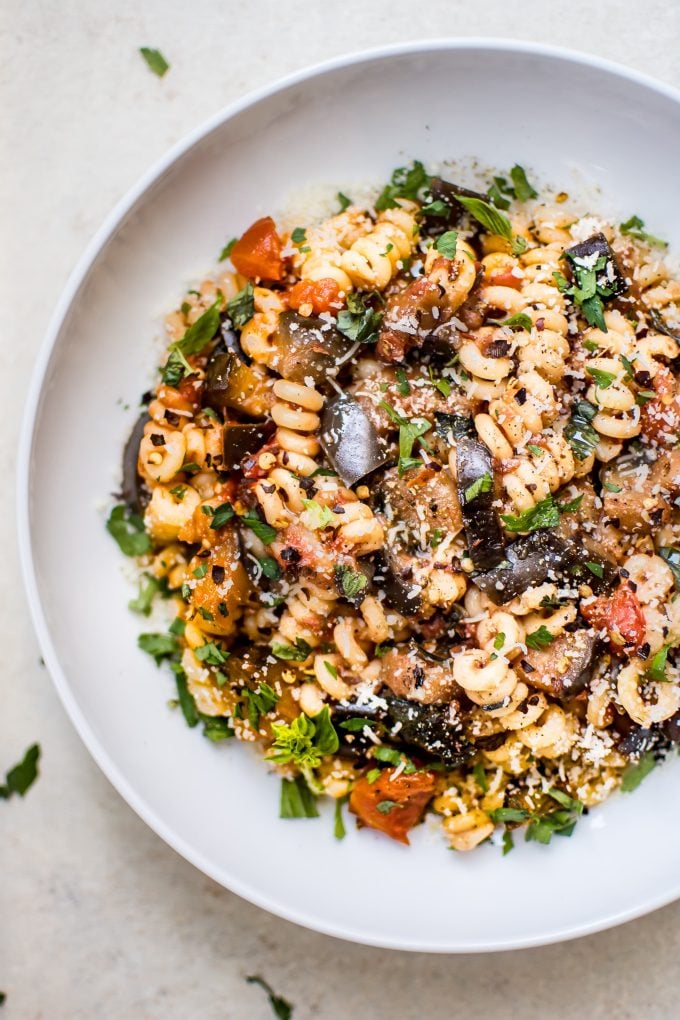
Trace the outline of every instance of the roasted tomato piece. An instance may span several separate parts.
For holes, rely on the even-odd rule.
[[[408,833],[420,821],[435,788],[435,775],[431,772],[419,772],[394,776],[394,770],[386,768],[372,784],[365,777],[358,781],[351,794],[349,804],[351,811],[356,814],[362,824],[375,829],[404,844],[409,844]]]
[[[522,288],[522,278],[514,275],[512,271],[499,271],[497,272],[492,272],[488,280],[489,284],[494,286],[509,287],[518,290]]]
[[[340,296],[341,291],[337,282],[329,277],[317,281],[303,280],[295,284],[288,293],[288,302],[291,309],[299,310],[306,306],[311,307],[311,314],[317,315],[337,309],[342,303]]]
[[[232,263],[238,272],[249,278],[262,278],[268,280],[282,280],[284,273],[284,268],[282,254],[282,245],[272,217],[265,217],[258,220],[249,227],[233,248],[230,256]]]
[[[611,597],[601,597],[590,603],[581,606],[581,613],[592,626],[599,629],[606,628],[613,646],[626,646],[627,650],[636,651],[643,643],[646,629],[645,620],[639,600],[627,583],[623,583]]]
[[[680,426],[680,398],[677,393],[677,383],[671,371],[664,367],[659,369],[653,380],[652,384],[656,397],[650,399],[641,407],[640,422],[642,434],[648,439],[660,444],[673,445],[677,442],[677,433]]]

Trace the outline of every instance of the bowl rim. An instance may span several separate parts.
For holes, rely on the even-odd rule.
[[[617,76],[680,103],[680,90],[644,73],[599,56],[559,46],[499,37],[474,36],[437,39],[427,38],[362,49],[309,65],[249,92],[225,106],[180,139],[149,167],[114,205],[79,257],[57,302],[38,352],[28,387],[18,442],[16,510],[20,567],[32,622],[47,669],[60,701],[88,752],[120,796],[161,839],[192,865],[220,885],[266,911],[316,932],[365,945],[404,951],[463,954],[529,948],[564,941],[601,931],[644,915],[680,898],[680,883],[626,909],[565,928],[545,929],[531,937],[496,940],[492,938],[467,943],[381,937],[313,916],[307,910],[288,907],[212,863],[173,831],[127,780],[101,744],[77,701],[56,653],[42,605],[31,540],[30,515],[31,462],[40,399],[51,356],[70,309],[96,261],[120,225],[150,187],[186,153],[232,117],[287,88],[337,70],[403,56],[446,51],[487,50],[542,57],[569,62]]]

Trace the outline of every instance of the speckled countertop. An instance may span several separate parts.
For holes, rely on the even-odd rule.
[[[665,1020],[679,1016],[680,903],[612,931],[560,946],[493,956],[445,957],[400,954],[350,945],[302,929],[268,915],[217,886],[173,853],[127,807],[90,759],[61,708],[40,660],[23,595],[16,551],[12,477],[20,412],[36,349],[65,279],[81,250],[114,202],[167,147],[213,112],[242,93],[311,62],[380,43],[447,35],[490,35],[516,37],[587,49],[679,85],[680,3],[660,0],[434,0],[418,5],[409,0],[191,0],[121,0],[109,4],[84,0],[4,0],[0,12],[0,79],[2,87],[0,198],[4,228],[0,248],[0,405],[3,409],[0,452],[5,478],[0,499],[0,606],[1,669],[0,766],[4,771],[36,739],[43,747],[42,774],[23,802],[17,798],[0,806],[0,987],[8,996],[1,1013],[9,1020],[173,1020],[272,1017],[263,992],[245,982],[245,974],[260,973],[295,1005],[294,1018],[393,1020],[440,1017],[486,1020],[509,1017]],[[173,68],[162,82],[150,74],[136,52],[142,44],[163,50]]]

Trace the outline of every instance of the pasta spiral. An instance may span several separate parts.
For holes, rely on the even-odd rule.
[[[418,239],[418,224],[415,216],[418,206],[409,200],[400,199],[397,206],[380,212],[372,231],[355,241],[341,257],[340,266],[355,287],[362,289],[383,289],[395,274],[403,260],[410,256]]]

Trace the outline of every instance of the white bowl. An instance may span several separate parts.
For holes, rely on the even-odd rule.
[[[278,781],[246,746],[210,744],[165,705],[173,693],[172,681],[135,647],[141,622],[125,608],[131,593],[118,549],[103,528],[103,507],[116,485],[121,450],[139,395],[154,378],[161,316],[212,263],[226,240],[261,214],[277,211],[290,191],[305,183],[330,182],[350,193],[352,182],[383,179],[406,160],[470,157],[503,169],[517,161],[571,192],[578,186],[603,189],[592,205],[640,216],[680,248],[680,204],[676,201],[680,130],[679,95],[635,73],[591,58],[512,41],[460,40],[414,44],[351,57],[291,77],[232,106],[180,144],[131,191],[102,227],[80,262],[59,304],[37,366],[26,412],[19,466],[20,543],[26,584],[42,652],[66,709],[93,756],[123,797],[162,838],[216,881],[274,913],[321,931],[365,943],[412,950],[475,951],[534,945],[587,933],[641,914],[680,896],[680,818],[675,810],[680,763],[675,760],[653,773],[635,795],[617,795],[580,822],[572,839],[557,839],[548,847],[522,843],[505,859],[496,847],[484,846],[469,856],[450,853],[432,826],[417,829],[410,850],[351,824],[344,842],[334,841],[330,814],[312,822],[278,820]]]

